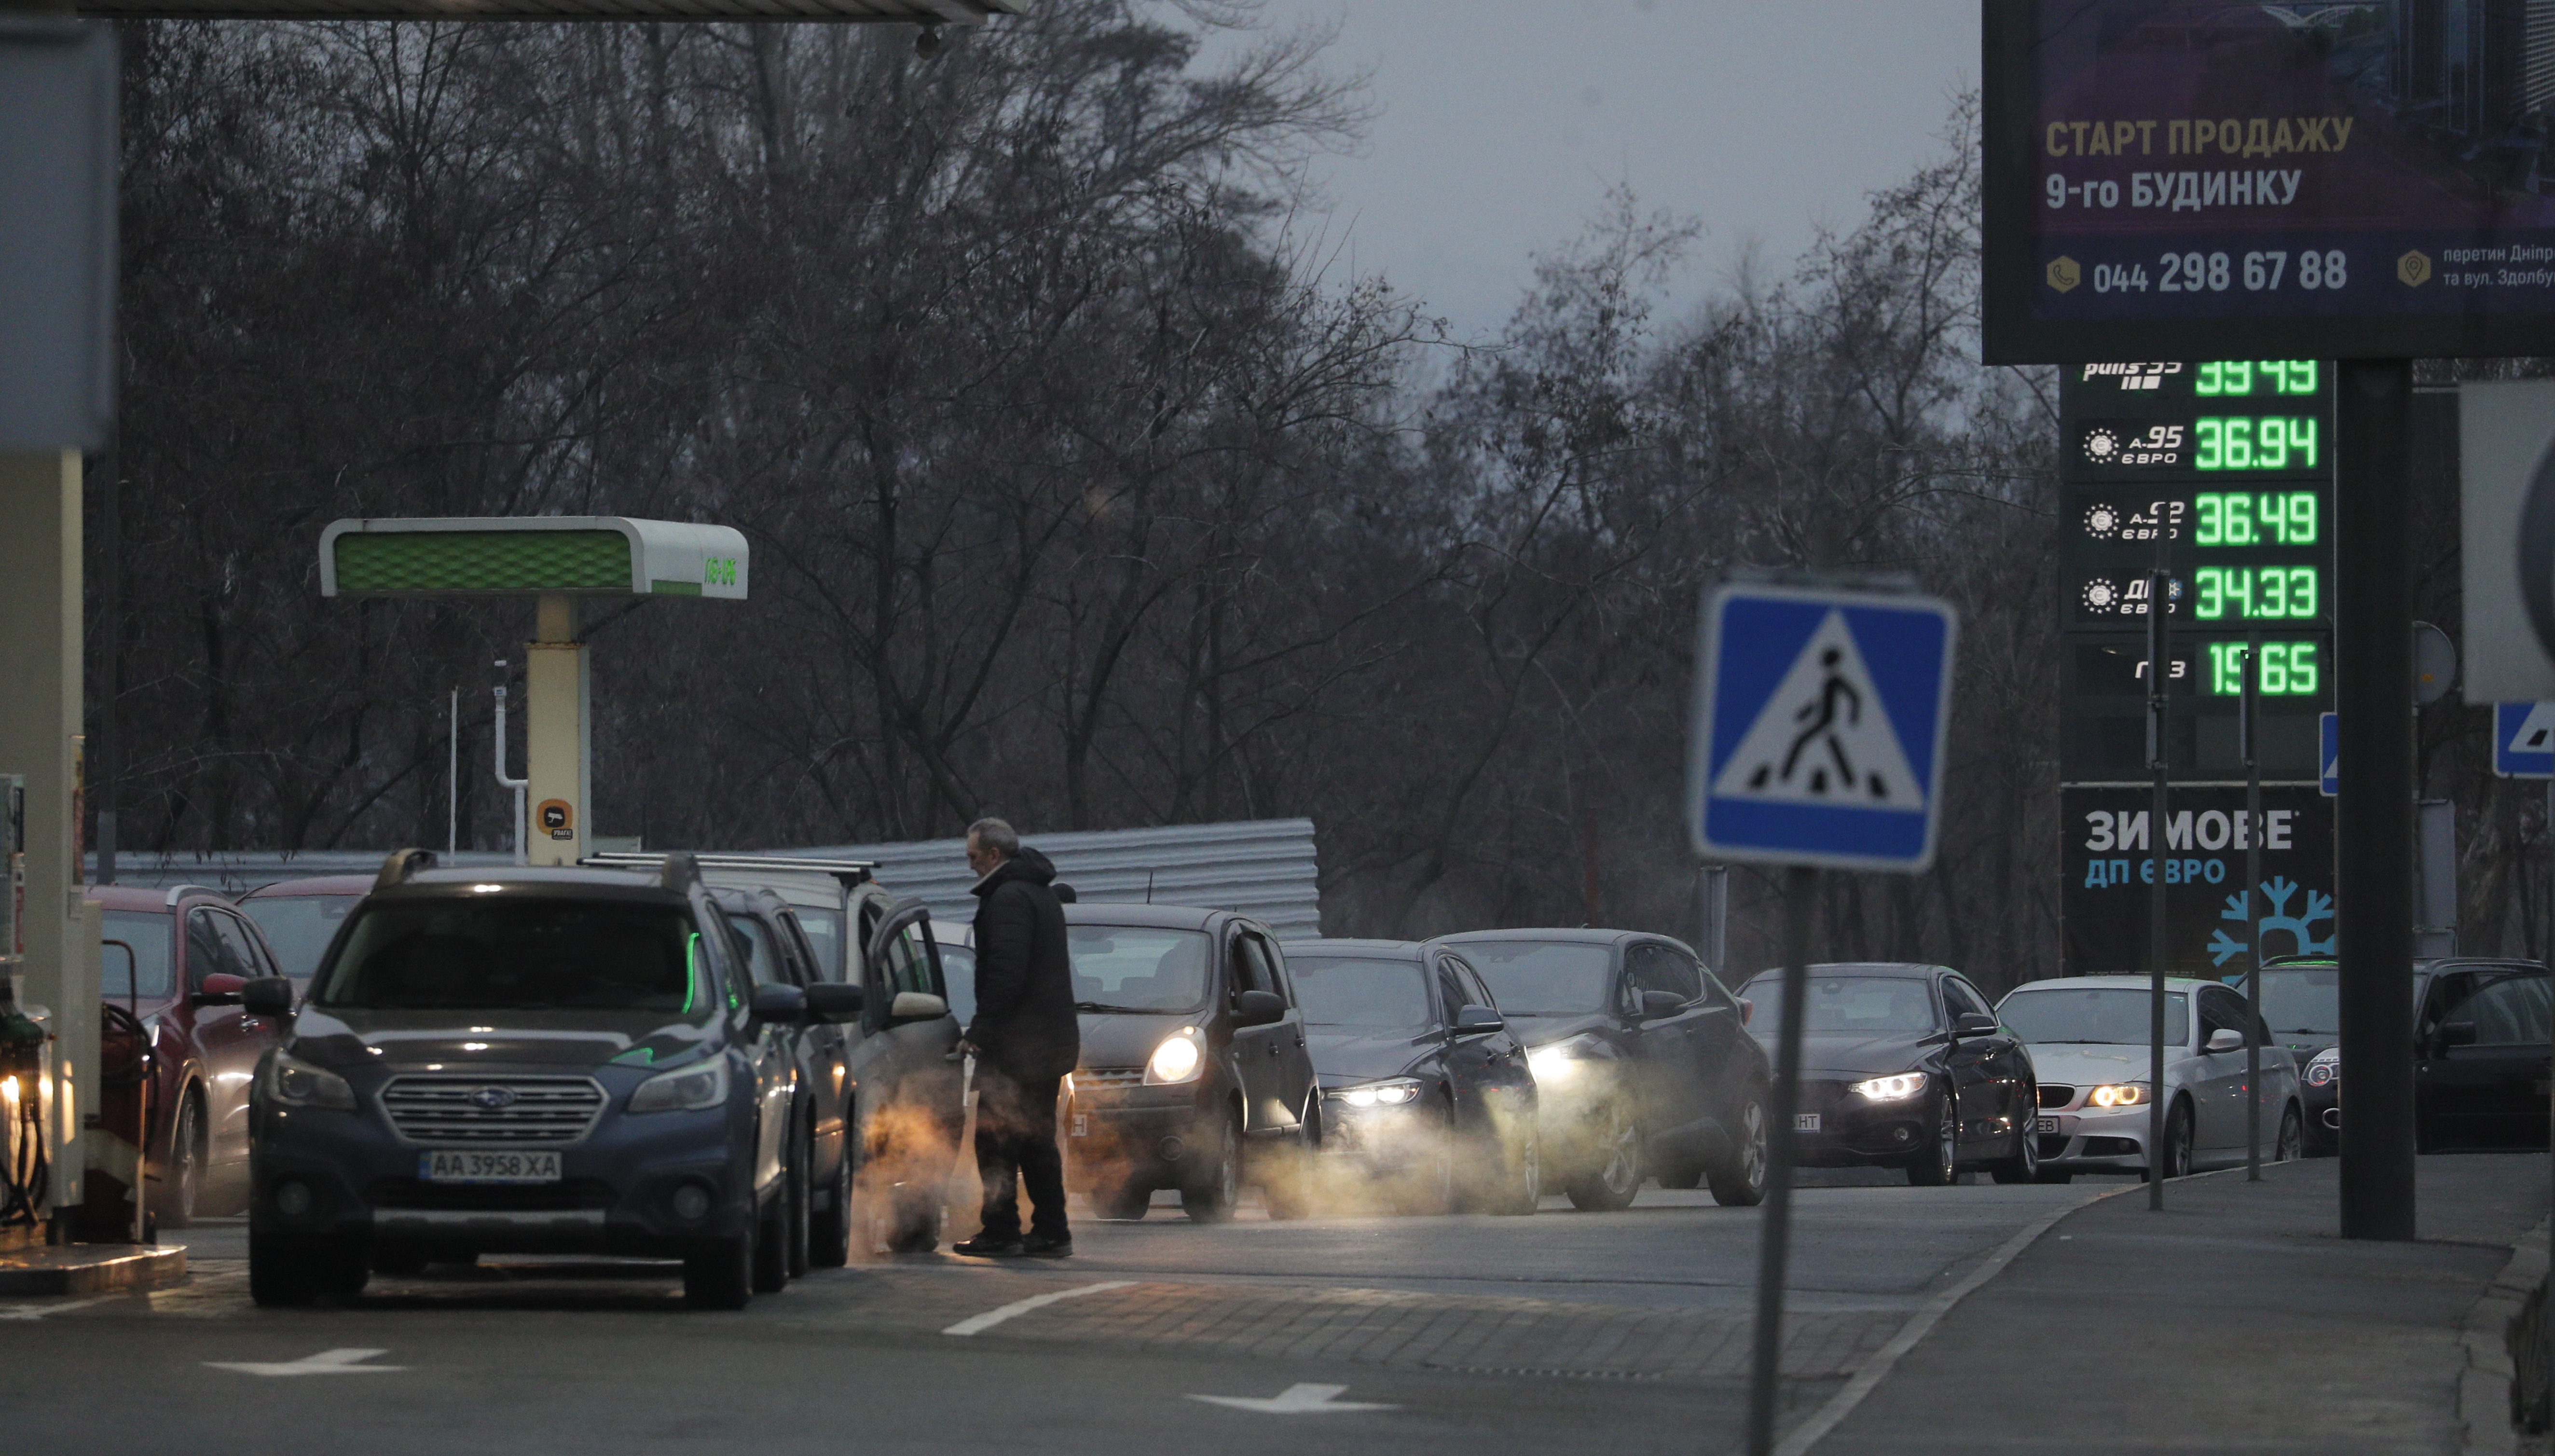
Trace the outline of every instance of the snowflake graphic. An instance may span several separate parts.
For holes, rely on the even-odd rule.
[[[2276,932],[2288,934],[2292,940],[2291,954],[2329,954],[2335,950],[2336,939],[2330,923],[2334,917],[2334,900],[2328,895],[2308,888],[2301,911],[2293,916],[2288,910],[2289,903],[2303,887],[2281,875],[2260,886],[2268,910],[2259,920],[2265,952],[2270,948],[2269,936]],[[2223,929],[2215,929],[2208,947],[2216,966],[2248,951],[2246,944]],[[2241,923],[2247,919],[2246,895],[2241,892],[2228,896],[2220,918]],[[2319,939],[2310,929],[2316,921],[2327,922],[2325,934]]]

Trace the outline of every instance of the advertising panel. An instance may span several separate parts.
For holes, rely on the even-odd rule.
[[[2191,0],[1992,0],[1986,8],[1986,357],[1995,364],[2269,353],[2330,359],[2555,352],[2555,159],[2546,156],[2555,86],[2555,6],[2542,0],[2395,0],[2391,3],[2195,3]],[[2200,457],[2291,460],[2326,447],[2288,434],[2289,418],[2272,411],[2273,430],[2163,445],[2139,435],[2119,437],[2125,470],[2173,450]]]
[[[2175,788],[2161,836],[2152,831],[2147,790],[2136,788],[2067,788],[2062,789],[2063,879],[2061,906],[2067,974],[2142,974],[2148,969],[2149,886],[2160,871],[2167,882],[2167,968],[2170,975],[2220,977],[2241,973],[2250,965],[2245,850],[2257,831],[2262,839],[2262,877],[2256,887],[2263,956],[2332,953],[2335,947],[2335,872],[2332,804],[2311,786],[2265,787],[2258,830],[2245,813],[2246,791],[2242,787]]]

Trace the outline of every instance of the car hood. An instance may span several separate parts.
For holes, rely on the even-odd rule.
[[[1878,1036],[1804,1034],[1801,1050],[1803,1074],[1807,1078],[1836,1079],[1887,1075],[1911,1070],[1941,1049],[1941,1040],[1917,1033],[1893,1033]],[[1776,1053],[1768,1038],[1766,1046],[1769,1057]]]
[[[1145,1067],[1159,1044],[1185,1027],[1199,1026],[1202,1012],[1163,1014],[1121,1014],[1085,1013],[1080,1015],[1080,1065],[1091,1069]]]
[[[1320,1083],[1325,1086],[1347,1085],[1397,1075],[1407,1069],[1437,1038],[1432,1035],[1422,1035],[1418,1028],[1392,1030],[1307,1027],[1307,1045]]]
[[[608,1064],[662,1065],[685,1059],[697,1049],[722,1040],[720,1022],[669,1021],[666,1013],[576,1011],[456,1013],[305,1008],[297,1016],[291,1044],[296,1056],[328,1066],[450,1064],[457,1070],[533,1066],[586,1068]]]
[[[2036,1077],[2039,1082],[2076,1085],[2146,1080],[2150,1067],[2149,1047],[2141,1045],[2052,1043],[2029,1043],[2028,1050]],[[2168,1069],[2177,1053],[2168,1048]]]

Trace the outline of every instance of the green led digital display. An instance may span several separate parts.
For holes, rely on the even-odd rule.
[[[2314,695],[2320,688],[2319,643],[2311,642],[2263,642],[2258,679],[2259,691],[2265,696]],[[2209,642],[2209,692],[2218,695],[2238,696],[2243,692],[2244,659],[2248,645],[2243,642]]]
[[[2317,362],[2311,360],[2210,361],[2197,365],[2194,394],[2201,397],[2240,397],[2258,394],[2293,396],[2314,394],[2318,387],[2319,372]]]
[[[2194,495],[2194,544],[2202,546],[2316,546],[2319,535],[2319,500],[2312,491],[2282,492],[2201,492]]]
[[[2200,417],[2194,422],[2195,449],[2192,467],[2202,471],[2313,469],[2318,465],[2318,425],[2314,418],[2262,417]]]
[[[2253,620],[2281,620],[2311,618],[2318,615],[2318,574],[2315,566],[2202,566],[2193,572],[2194,597],[2193,616],[2204,621],[2231,618]]]

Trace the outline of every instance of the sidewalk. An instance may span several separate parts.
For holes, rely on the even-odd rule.
[[[1980,1456],[1984,1453],[2306,1453],[2357,1456],[2509,1450],[2505,1410],[2489,1408],[2471,1449],[2461,1404],[2484,1406],[2499,1387],[2469,1378],[2468,1320],[2524,1235],[2547,1216],[2548,1166],[2544,1154],[2445,1154],[2419,1158],[2417,1244],[2347,1242],[2336,1236],[2339,1162],[2328,1158],[2266,1167],[2262,1184],[2248,1184],[2241,1169],[2168,1184],[2166,1212],[2149,1212],[2141,1185],[2073,1212],[1951,1311],[1814,1450],[1817,1456]]]

